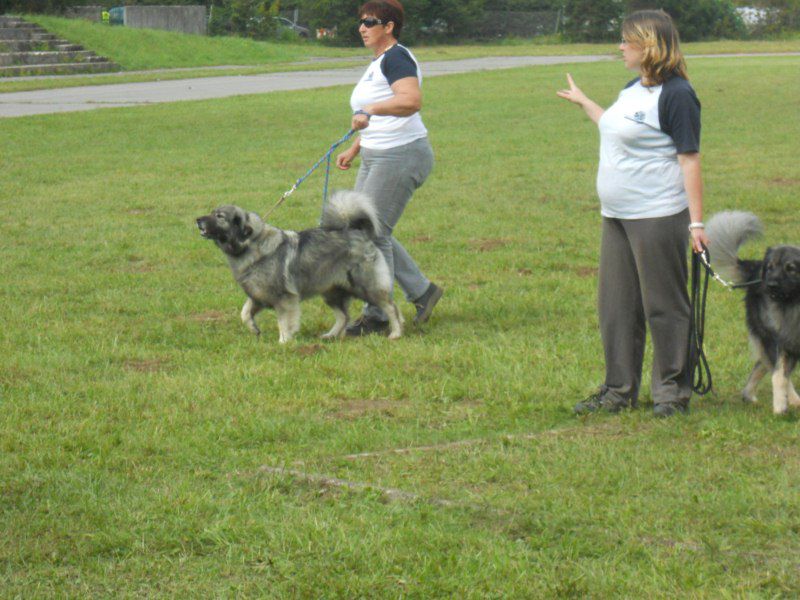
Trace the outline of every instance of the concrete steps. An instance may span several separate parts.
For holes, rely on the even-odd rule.
[[[120,67],[107,59],[99,56],[79,45],[62,40],[35,24],[27,22],[20,18],[9,16],[0,16],[0,78],[4,76],[71,74],[119,71]]]

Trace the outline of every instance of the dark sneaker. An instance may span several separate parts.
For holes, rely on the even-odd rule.
[[[597,392],[574,406],[574,413],[578,415],[598,412],[617,413],[624,409],[631,407],[632,405],[629,400],[619,399],[607,394],[607,388],[603,385]]]
[[[684,404],[679,402],[662,402],[654,405],[653,412],[654,417],[659,418],[664,418],[672,416],[676,414],[688,414],[689,410],[688,404]]]
[[[381,321],[373,317],[362,315],[346,328],[345,332],[347,336],[357,337],[377,333],[383,334],[388,332],[390,327],[388,321]]]
[[[416,308],[416,314],[413,322],[418,325],[426,322],[430,317],[435,306],[442,296],[445,290],[431,283],[425,293],[413,303]]]

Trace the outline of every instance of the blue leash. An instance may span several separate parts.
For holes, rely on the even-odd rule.
[[[278,201],[264,216],[264,220],[279,206],[320,166],[323,161],[327,161],[326,168],[323,192],[323,205],[327,200],[331,158],[335,149],[354,135],[355,130],[351,129],[339,140],[330,146],[328,150],[306,173],[295,182],[291,188],[284,193]]]

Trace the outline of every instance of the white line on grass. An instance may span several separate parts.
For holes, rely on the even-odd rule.
[[[492,438],[475,438],[422,446],[414,446],[399,448],[395,448],[344,455],[335,458],[342,460],[353,460],[391,455],[406,454],[414,452],[426,452],[444,450],[460,447],[477,445],[483,443],[491,443],[501,441],[527,440],[573,433],[579,431],[588,434],[604,432],[608,430],[608,426],[600,427],[589,427],[582,425],[571,427],[559,428],[523,434],[506,434]]]

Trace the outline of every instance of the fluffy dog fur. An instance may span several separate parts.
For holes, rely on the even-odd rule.
[[[773,396],[773,413],[780,414],[786,412],[789,405],[800,406],[800,399],[789,377],[800,358],[800,247],[784,245],[768,248],[762,260],[742,260],[738,258],[738,249],[744,242],[761,234],[762,226],[756,215],[744,212],[724,212],[716,215],[707,222],[706,231],[711,244],[709,248],[713,267],[724,276],[738,283],[759,282],[746,287],[746,319],[751,343],[756,353],[756,362],[743,391],[745,401],[756,402],[755,392],[760,381],[768,372],[772,372]]]
[[[390,339],[400,338],[402,331],[402,318],[391,298],[391,276],[386,261],[373,242],[381,230],[371,199],[363,194],[346,191],[334,194],[323,209],[320,227],[297,232],[278,229],[263,222],[257,214],[232,205],[221,206],[208,215],[199,217],[196,221],[203,237],[213,240],[226,255],[234,277],[248,297],[241,311],[242,322],[255,334],[261,333],[254,320],[255,315],[264,308],[275,308],[281,343],[289,342],[300,328],[300,301],[319,294],[335,313],[335,324],[322,338],[333,338],[342,336],[348,323],[348,305],[353,296],[378,306],[388,315],[390,323]]]

